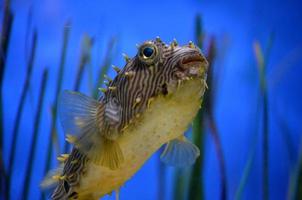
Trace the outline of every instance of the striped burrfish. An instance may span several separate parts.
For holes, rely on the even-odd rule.
[[[169,165],[178,166],[192,165],[199,155],[199,149],[183,135],[199,110],[206,86],[206,73],[208,64],[200,49],[191,42],[183,46],[179,46],[175,40],[169,45],[163,43],[159,37],[154,40],[147,41],[138,46],[137,54],[132,58],[124,55],[126,62],[125,67],[121,69],[114,67],[117,73],[116,77],[112,80],[108,78],[107,88],[101,88],[102,94],[98,100],[92,98],[78,92],[64,91],[61,95],[58,107],[60,121],[69,142],[73,144],[73,148],[70,154],[63,154],[58,158],[62,163],[62,167],[51,177],[58,182],[51,196],[52,200],[73,199],[96,199],[116,191],[140,169],[146,160],[165,143],[165,148],[160,157],[163,162]]]

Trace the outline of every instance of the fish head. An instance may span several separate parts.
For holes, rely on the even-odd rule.
[[[178,83],[185,81],[189,81],[193,79],[205,79],[208,66],[208,63],[205,57],[202,53],[200,49],[191,42],[188,44],[180,47],[175,40],[169,45],[163,42],[158,38],[143,42],[138,48],[137,55],[130,59],[125,67],[125,73],[129,73],[131,72],[137,76],[137,83],[145,88],[150,88],[149,92],[151,91],[159,94],[157,91],[161,90],[161,93],[167,93],[167,88],[176,88]]]

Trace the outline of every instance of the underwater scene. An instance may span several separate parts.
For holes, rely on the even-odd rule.
[[[290,1],[272,0],[233,0],[229,1],[191,0],[143,1],[133,0],[121,1],[39,0],[0,0],[0,200],[63,200],[72,199],[85,200],[138,199],[151,200],[254,199],[265,200],[302,199],[302,11],[302,2],[297,0]]]

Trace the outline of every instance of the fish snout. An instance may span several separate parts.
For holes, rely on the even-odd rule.
[[[190,49],[189,53],[188,53],[181,58],[178,65],[180,70],[179,71],[179,78],[187,77],[190,78],[202,78],[204,77],[206,72],[207,72],[208,66],[208,62],[205,57],[200,51],[198,48],[194,48],[196,49]]]

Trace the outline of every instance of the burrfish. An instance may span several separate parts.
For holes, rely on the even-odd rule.
[[[188,128],[200,108],[201,102],[205,91],[208,62],[200,49],[191,42],[183,46],[179,46],[175,40],[168,45],[162,42],[160,38],[156,39],[144,42],[138,46],[137,54],[132,58],[125,56],[126,63],[123,69],[114,67],[117,73],[114,79],[108,81],[107,88],[101,88],[102,94],[97,100],[78,92],[64,91],[61,95],[58,107],[60,121],[69,142],[73,144],[73,148],[70,154],[62,154],[58,159],[62,161],[62,166],[52,178],[58,181],[51,197],[53,200],[76,199],[82,200],[87,199],[98,199],[107,194],[116,191],[140,169],[147,159],[163,145],[166,147],[159,158],[168,165],[179,166],[192,165],[200,153],[198,148],[183,135]]]

